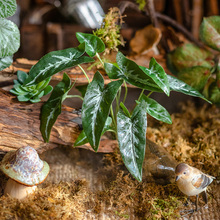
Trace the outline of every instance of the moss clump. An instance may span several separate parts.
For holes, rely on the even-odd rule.
[[[124,41],[120,34],[120,28],[123,22],[123,17],[125,17],[120,14],[120,10],[116,7],[112,7],[114,8],[110,8],[109,11],[105,16],[105,18],[104,18],[100,28],[93,32],[94,35],[98,37],[104,42],[106,46],[105,53],[106,54],[110,53],[111,50],[118,51],[118,46],[122,45],[123,47],[124,45]]]

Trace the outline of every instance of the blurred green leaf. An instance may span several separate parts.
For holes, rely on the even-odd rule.
[[[186,68],[177,73],[178,80],[179,79],[183,81],[195,89],[199,91],[203,89],[205,85],[211,74],[211,72],[209,68],[201,66],[196,66],[192,67]]]
[[[71,81],[69,77],[65,72],[63,75],[63,80],[56,85],[50,97],[47,101],[42,107],[41,112],[41,119],[40,130],[42,135],[45,142],[49,142],[50,133],[53,126],[56,121],[57,117],[60,115],[61,111],[62,103],[66,97],[69,91],[72,87],[71,85]]]
[[[84,99],[82,107],[82,123],[84,131],[92,148],[96,151],[98,150],[100,139],[107,119],[110,109],[110,107],[117,93],[123,82],[122,80],[110,82],[104,89],[104,80],[102,76],[99,72],[96,72],[94,76],[93,80],[88,86]]]
[[[11,56],[7,56],[3,58],[0,58],[0,71],[8,67],[12,64],[13,60],[13,57]]]
[[[9,20],[2,18],[0,18],[0,29],[1,27],[0,36],[0,58],[5,58],[3,57],[11,56],[19,49],[20,45],[20,33],[18,27],[14,23]]]
[[[216,50],[220,51],[220,16],[211,16],[207,18],[203,18],[202,25],[201,23],[200,30],[200,37],[203,42],[210,47]]]
[[[146,140],[147,119],[146,112],[146,103],[143,99],[135,108],[130,118],[127,113],[128,110],[124,112],[121,108],[117,115],[117,130],[119,146],[120,151],[125,165],[129,171],[138,181],[142,181],[142,167],[145,154]]]
[[[80,43],[85,43],[85,50],[87,54],[91,57],[93,57],[97,54],[95,53],[100,53],[104,51],[105,49],[105,45],[102,40],[98,37],[93,35],[94,34],[90,34],[78,32],[77,31],[76,36],[77,38]]]
[[[213,57],[214,59],[214,57],[212,53],[206,50],[200,48],[192,44],[187,43],[182,46],[179,47],[171,52],[167,54],[167,65],[169,69],[173,74],[177,74],[180,71],[185,68],[196,66],[201,66],[205,67],[210,68],[214,65]]]
[[[15,14],[17,6],[16,0],[1,0],[0,3],[0,18],[6,18],[12,16],[14,14]]]

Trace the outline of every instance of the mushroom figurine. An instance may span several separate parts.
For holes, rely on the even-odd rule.
[[[50,168],[47,162],[43,161],[39,158],[38,154],[35,149],[29,146],[20,148],[15,151],[11,151],[6,154],[1,162],[0,168],[4,174],[6,174],[9,178],[4,191],[4,194],[7,195],[7,194],[14,198],[21,199],[25,198],[29,194],[33,193],[36,189],[38,184],[42,183],[45,180],[49,173]]]

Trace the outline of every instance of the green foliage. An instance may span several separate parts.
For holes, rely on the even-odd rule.
[[[136,0],[136,2],[139,6],[140,11],[141,10],[145,10],[144,9],[146,5],[146,0]]]
[[[10,66],[13,60],[12,59],[13,54],[19,49],[20,45],[20,33],[18,28],[14,23],[9,20],[5,19],[11,16],[15,13],[17,7],[16,0],[0,0],[0,30],[1,28],[0,35],[0,71]]]
[[[123,22],[122,18],[123,19],[122,15],[120,14],[120,10],[116,7],[112,8],[110,8],[108,13],[104,16],[106,17],[104,18],[100,28],[93,32],[93,34],[101,39],[104,43],[106,47],[105,52],[106,53],[108,54],[111,50],[118,51],[118,46],[122,45],[123,46],[124,46],[124,42],[120,34],[120,26],[121,26]]]
[[[14,85],[10,92],[16,95],[17,95],[18,100],[22,102],[26,102],[29,101],[33,103],[39,102],[41,97],[48,94],[52,91],[53,87],[49,85],[48,85],[50,81],[50,78],[48,78],[36,84],[31,86],[27,86],[23,85],[25,81],[28,77],[28,74],[22,71],[18,71],[17,74],[18,79],[16,80],[14,80]]]
[[[179,47],[178,47],[167,55],[167,65],[171,72],[176,75],[180,79],[202,93],[205,97],[207,99],[216,104],[220,105],[220,86],[218,78],[219,70],[219,54],[216,55],[208,50],[202,49],[192,44],[185,44]],[[200,27],[200,37],[203,42],[208,46],[215,50],[220,51],[220,16],[212,16],[207,18],[204,18]]]
[[[75,143],[75,147],[89,142],[94,151],[98,151],[101,136],[107,131],[114,132],[118,141],[121,154],[125,165],[132,175],[140,182],[142,178],[142,166],[145,154],[146,135],[147,123],[147,114],[149,114],[158,120],[168,123],[172,123],[169,113],[158,102],[142,94],[146,90],[153,92],[162,92],[169,96],[170,91],[177,91],[185,94],[199,97],[205,99],[198,91],[177,78],[167,75],[162,67],[152,58],[150,62],[149,68],[139,66],[133,61],[127,58],[119,51],[116,58],[117,64],[107,63],[103,63],[98,53],[102,53],[105,49],[105,46],[101,39],[91,34],[77,33],[77,38],[81,44],[77,47],[48,53],[37,62],[31,69],[29,75],[21,71],[18,73],[18,77],[11,92],[17,95],[20,101],[28,101],[35,102],[39,101],[42,96],[51,91],[51,86],[47,86],[51,77],[58,72],[70,67],[77,65],[81,68],[87,78],[85,70],[79,64],[94,61],[91,57],[96,56],[100,61],[109,77],[112,81],[105,86],[103,76],[99,72],[95,72],[92,82],[89,82],[88,86],[79,87],[83,97],[67,95],[73,86],[68,75],[64,73],[62,81],[56,85],[50,97],[43,105],[41,111],[41,123],[40,130],[45,141],[49,143],[50,134],[53,126],[61,112],[63,101],[67,98],[79,97],[83,99],[82,110],[82,121],[83,129]],[[130,113],[124,104],[126,100],[126,94],[122,103],[120,103],[121,86],[123,82],[127,91],[126,83],[129,83],[143,90],[142,91],[134,109]],[[114,109],[112,104],[115,100],[116,107]]]

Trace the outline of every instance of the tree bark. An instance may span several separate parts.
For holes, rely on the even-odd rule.
[[[52,129],[49,143],[44,142],[40,132],[40,110],[43,102],[32,104],[18,102],[15,96],[11,95],[10,93],[0,89],[0,153],[3,154],[8,151],[15,150],[23,146],[27,146],[28,145],[34,148],[40,153],[53,148],[57,147],[59,145],[73,146],[74,143],[81,131],[80,128],[81,116],[79,112],[72,108],[67,106],[63,106],[62,112]],[[108,143],[107,139],[102,139],[99,149],[99,152],[112,152],[115,146],[117,146],[115,141]],[[85,148],[89,150],[93,150],[89,144],[81,146],[81,148]]]

